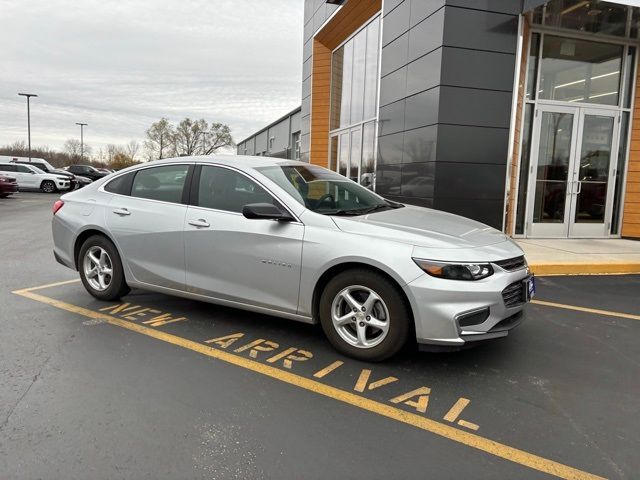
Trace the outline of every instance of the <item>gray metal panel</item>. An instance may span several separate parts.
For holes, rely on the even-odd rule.
[[[432,89],[407,98],[406,100],[405,121],[405,129],[407,130],[435,124],[442,120],[439,114],[441,99],[441,88],[437,87]]]
[[[522,0],[471,0],[473,1],[465,0],[446,0],[446,4],[466,8],[470,8],[500,13],[504,13],[516,15],[522,12]],[[541,0],[540,4],[545,3],[545,2]]]
[[[390,104],[380,108],[379,111],[379,135],[381,136],[405,130],[404,120],[405,114],[405,101],[401,99],[401,101]]]
[[[386,15],[396,8],[399,4],[403,2],[405,0],[384,0],[383,5],[383,15]]]
[[[303,62],[302,71],[302,78],[303,80],[308,78],[311,76],[312,58],[310,58]]]
[[[435,162],[426,162],[422,163],[406,163],[402,165],[401,184],[401,195],[405,198],[433,198],[434,193],[436,164]]]
[[[378,164],[402,164],[403,158],[404,144],[403,146],[405,132],[399,132],[399,133],[388,135],[379,138],[378,151]]]
[[[302,98],[308,97],[311,93],[311,77],[308,78],[303,80],[302,84],[301,95]],[[306,114],[310,113],[307,110]]]
[[[445,3],[445,0],[411,0],[410,15],[410,27],[414,27],[415,25],[434,13],[439,9],[443,7]]]
[[[401,99],[406,96],[407,71],[407,67],[405,66],[382,78],[380,85],[380,107]]]
[[[410,5],[409,0],[405,0],[396,8],[383,18],[383,33],[382,42],[383,46],[386,45],[401,35],[409,29]]]
[[[433,125],[431,126],[416,129],[405,132],[403,150],[403,163],[415,163],[434,162],[440,158],[437,154],[437,146],[439,146],[439,142],[438,138],[439,130],[443,126]]]
[[[479,50],[485,50],[516,54],[518,16],[508,15],[454,7],[446,7],[444,34],[444,45]]]
[[[506,164],[500,165],[492,165],[472,163],[451,163],[438,161],[436,169],[438,181],[437,181],[435,198],[453,198],[477,200],[502,200],[504,195]]]
[[[437,155],[439,161],[490,164],[505,164],[507,160],[509,130],[498,128],[481,128],[474,126],[446,125],[438,125],[438,132]]]
[[[408,60],[412,61],[428,53],[441,46],[443,43],[445,16],[445,9],[441,9],[411,29],[409,33],[409,45]]]
[[[407,32],[389,44],[382,48],[381,57],[381,76],[383,77],[393,71],[407,64],[408,46],[409,33]]]
[[[255,136],[255,140],[256,144],[255,147],[257,153],[260,153],[268,150],[267,136],[268,132],[264,131]]]
[[[505,92],[441,86],[439,100],[439,123],[502,128],[509,129],[510,123],[511,102],[512,98],[511,92]]]
[[[291,116],[291,133],[297,132],[301,130],[301,113],[302,112],[298,111]]]
[[[255,137],[253,137],[245,142],[247,146],[247,155],[254,155],[256,151],[255,148]]]
[[[408,65],[406,92],[407,96],[413,95],[420,92],[434,87],[442,83],[446,83],[441,80],[441,73],[442,57],[443,53],[442,48],[438,48],[430,53],[416,60]]]
[[[513,87],[513,75],[515,67],[515,55],[484,51],[463,49],[459,48],[443,47],[442,62],[442,84],[453,86],[511,91]]]
[[[273,138],[273,145],[269,148],[270,153],[273,152],[280,152],[286,150],[290,147],[290,140],[289,129],[290,117],[287,117],[282,120],[276,124],[271,126],[268,131],[268,135],[269,139]]]
[[[304,43],[303,48],[303,61],[308,59],[311,58],[312,54],[313,39],[309,39]]]

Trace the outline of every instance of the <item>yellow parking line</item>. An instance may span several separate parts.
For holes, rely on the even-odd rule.
[[[640,320],[640,315],[636,315],[619,312],[616,312],[571,305],[557,303],[539,300],[532,300],[531,303],[539,305],[547,306],[551,307],[564,309],[596,314],[600,315],[617,317],[635,320]]]
[[[11,293],[20,294],[26,292],[34,291],[53,287],[58,286],[80,282],[80,278],[76,278],[71,280],[63,281],[32,287],[18,290]]]
[[[344,390],[268,365],[203,344],[161,331],[114,317],[101,312],[94,311],[35,293],[30,288],[12,292],[25,297],[70,312],[94,319],[100,319],[108,323],[232,364],[298,387],[418,428],[509,461],[564,479],[599,479],[603,478],[489,439],[389,405],[384,404]]]

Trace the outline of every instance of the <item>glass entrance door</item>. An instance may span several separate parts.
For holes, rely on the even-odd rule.
[[[618,112],[604,109],[545,105],[539,107],[535,115],[532,142],[532,162],[529,188],[528,215],[528,237],[607,237],[612,208],[614,166],[612,152],[617,151]]]

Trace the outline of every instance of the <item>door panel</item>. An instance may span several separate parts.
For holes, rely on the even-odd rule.
[[[187,206],[118,195],[113,198],[106,210],[106,223],[131,271],[136,280],[145,283],[174,289],[183,290],[185,285],[184,260],[183,229]]]
[[[189,207],[185,224],[186,278],[188,291],[218,298],[283,310],[292,313],[297,311],[298,296],[304,226],[297,223],[249,219],[238,213],[217,211],[196,207]],[[210,227],[200,227],[192,225],[201,219]]]
[[[304,227],[301,223],[245,218],[240,212],[245,204],[268,202],[283,208],[266,189],[244,174],[233,169],[205,165],[195,172],[192,201],[195,205],[189,207],[185,222],[186,281],[188,290],[200,294],[295,313],[297,309]]]
[[[530,235],[538,237],[561,237],[567,235],[568,218],[570,213],[570,198],[571,162],[575,152],[575,141],[577,126],[574,109],[557,107],[553,109],[545,110],[539,110],[535,123],[533,161],[532,165],[533,171],[529,191],[535,193],[530,201],[531,219]]]
[[[580,132],[581,138],[580,148],[576,155],[574,171],[574,186],[572,194],[572,220],[569,230],[569,236],[575,237],[586,236],[607,236],[606,226],[610,218],[611,203],[610,198],[613,162],[612,155],[614,144],[614,134],[616,130],[616,118],[614,113],[585,110],[583,112]]]

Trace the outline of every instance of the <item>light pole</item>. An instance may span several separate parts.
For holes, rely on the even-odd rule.
[[[206,137],[211,133],[209,132],[203,131],[202,134],[202,155],[206,155]]]
[[[28,140],[29,158],[30,163],[31,161],[31,147],[30,126],[30,98],[32,97],[36,97],[39,95],[35,94],[23,93],[18,93],[19,96],[23,96],[27,98],[28,128]]]
[[[83,144],[83,128],[89,124],[76,122],[77,123],[75,124],[80,126],[81,134],[81,162],[83,162],[83,151],[84,153]]]

